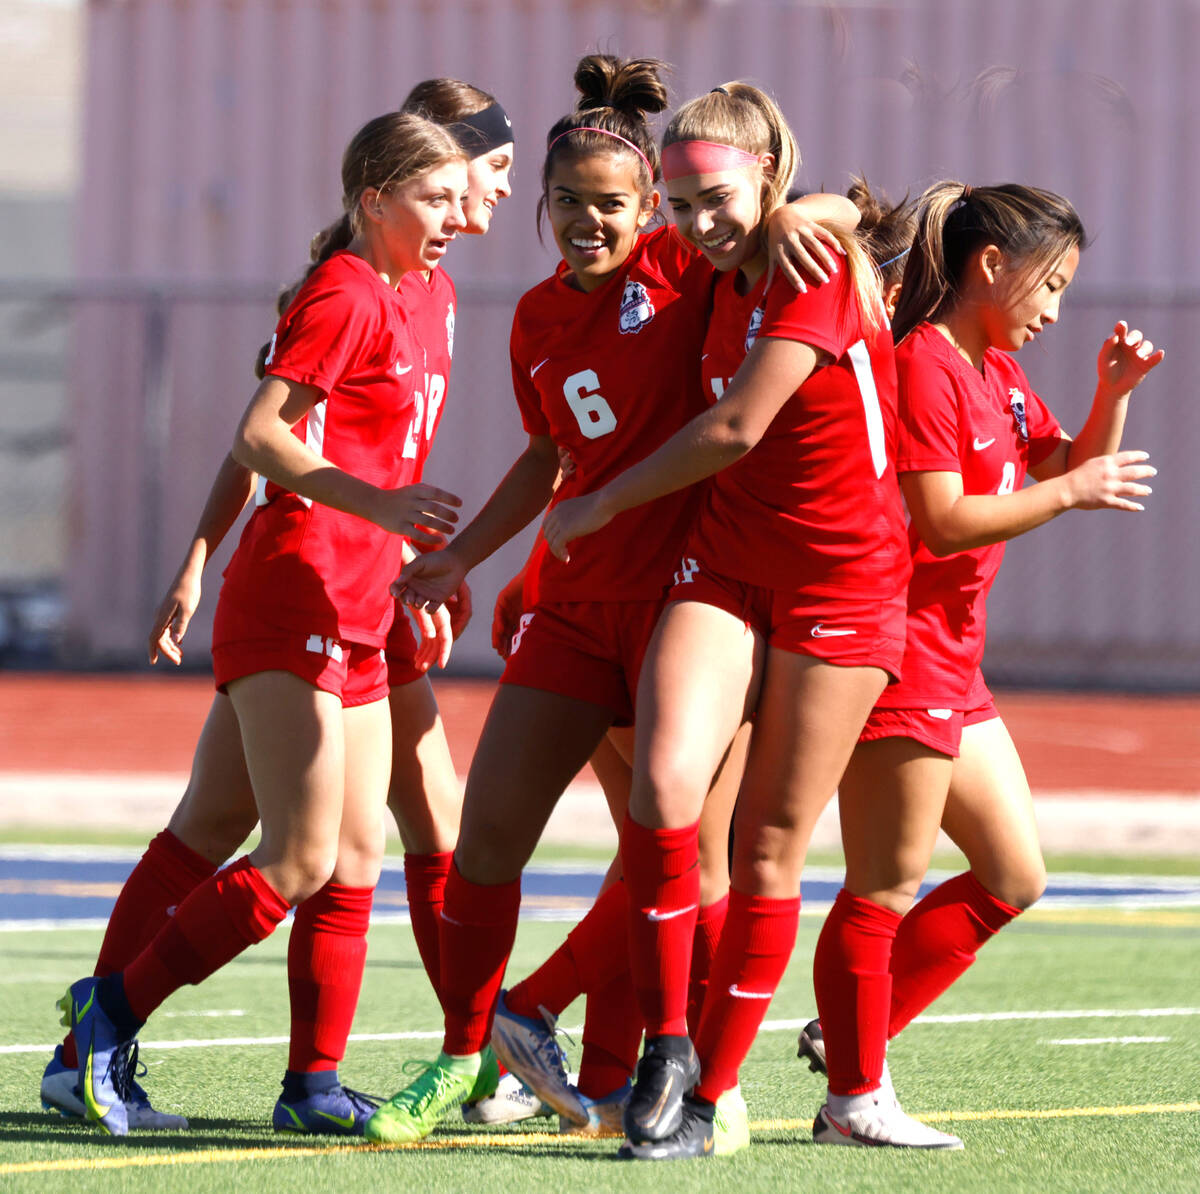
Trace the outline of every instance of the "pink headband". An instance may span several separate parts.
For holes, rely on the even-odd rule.
[[[556,137],[547,147],[547,155],[558,142],[571,135],[578,132],[594,132],[610,137],[620,142],[635,152],[645,165],[653,181],[655,175],[655,171],[647,157],[633,142],[618,134],[605,129],[589,126],[581,126],[567,130]]]
[[[665,181],[671,181],[677,178],[716,172],[758,164],[761,160],[759,155],[749,153],[728,145],[704,141],[694,140],[671,143],[662,150],[663,176]]]

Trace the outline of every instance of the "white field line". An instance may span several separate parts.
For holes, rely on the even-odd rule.
[[[912,1024],[939,1024],[943,1025],[1011,1021],[1039,1021],[1077,1019],[1150,1018],[1200,1016],[1200,1007],[1191,1008],[1094,1009],[1086,1010],[1033,1010],[1017,1012],[1001,1012],[948,1016],[919,1016]],[[161,1050],[201,1048],[241,1047],[288,1044],[288,1036],[270,1036],[140,1042],[142,1050]],[[442,1030],[422,1030],[395,1033],[351,1034],[349,1040],[363,1042],[385,1042],[411,1040],[441,1040]],[[765,1032],[795,1031],[809,1023],[804,1019],[766,1020],[759,1030]],[[54,1044],[21,1044],[0,1046],[0,1055],[41,1053],[53,1050]],[[582,1025],[560,1029],[567,1034],[582,1034]]]
[[[1060,1046],[1086,1046],[1116,1044],[1123,1046],[1133,1044],[1164,1043],[1169,1042],[1172,1038],[1164,1036],[1128,1036],[1124,1037],[1080,1038],[1071,1038],[1051,1039],[1042,1043]]]

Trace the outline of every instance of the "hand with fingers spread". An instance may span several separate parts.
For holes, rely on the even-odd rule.
[[[181,644],[201,597],[201,570],[184,566],[156,610],[148,638],[148,656],[150,664],[155,664],[161,655],[178,666],[182,661]]]
[[[389,588],[392,596],[410,606],[431,611],[449,601],[463,586],[467,570],[454,552],[453,545],[440,550],[424,553],[405,564],[399,576]]]
[[[578,497],[564,500],[553,507],[546,515],[542,528],[542,533],[549,549],[553,555],[564,562],[569,562],[570,556],[567,545],[570,541],[595,532],[608,524],[614,515],[605,508],[601,489]]]
[[[1116,395],[1127,395],[1164,359],[1165,353],[1163,349],[1156,350],[1139,329],[1130,329],[1125,321],[1118,321],[1113,332],[1102,344],[1097,363],[1100,384]]]
[[[394,489],[378,491],[372,521],[385,530],[408,537],[416,543],[436,547],[445,542],[445,533],[453,530],[458,518],[456,507],[462,506],[461,499],[455,495],[431,485],[420,483]]]
[[[1157,470],[1145,462],[1150,458],[1147,452],[1136,450],[1124,450],[1111,455],[1093,457],[1063,476],[1063,481],[1067,483],[1070,503],[1076,509],[1117,509],[1137,512],[1145,509],[1137,499],[1148,496],[1153,492],[1143,481],[1156,475]]]

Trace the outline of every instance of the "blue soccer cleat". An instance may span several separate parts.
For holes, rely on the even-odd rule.
[[[337,1084],[330,1089],[310,1094],[299,1100],[286,1101],[282,1095],[275,1106],[272,1118],[274,1130],[302,1134],[362,1136],[364,1125],[384,1100]]]
[[[97,999],[98,978],[85,978],[74,983],[57,1003],[62,1013],[61,1023],[71,1029],[80,1063],[78,1077],[86,1118],[95,1122],[109,1135],[124,1136],[128,1133],[129,1121],[126,1103],[132,1093],[133,1077],[133,1039],[122,1039]]]

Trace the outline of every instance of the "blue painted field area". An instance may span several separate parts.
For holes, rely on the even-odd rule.
[[[106,920],[124,881],[138,859],[138,851],[57,847],[9,846],[0,848],[0,928],[12,929],[53,924],[81,927]],[[1052,874],[1041,907],[1200,907],[1200,879]],[[528,868],[523,879],[523,915],[534,920],[575,920],[585,912],[602,882],[603,870],[595,865],[541,865]],[[388,858],[376,895],[375,916],[381,920],[406,918],[407,907],[401,860]],[[841,883],[841,872],[829,867],[812,867],[806,874],[803,887],[804,904],[810,910],[822,909],[832,901]]]

